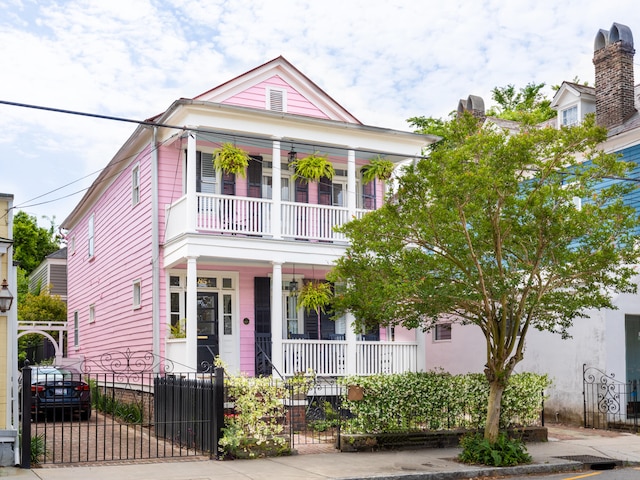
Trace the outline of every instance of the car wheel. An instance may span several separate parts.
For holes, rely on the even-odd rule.
[[[85,421],[90,419],[91,418],[92,410],[90,406],[89,408],[81,412],[80,413],[80,419]]]

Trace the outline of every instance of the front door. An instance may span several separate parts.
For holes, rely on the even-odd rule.
[[[197,328],[198,332],[197,347],[197,351],[198,371],[208,371],[212,369],[215,357],[219,354],[218,323],[218,292],[198,292],[197,309]]]

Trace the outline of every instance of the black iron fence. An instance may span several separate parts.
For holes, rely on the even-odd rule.
[[[22,370],[21,393],[22,434],[21,447],[21,466],[29,469],[32,463],[63,464],[90,462],[121,461],[174,457],[213,457],[218,455],[217,446],[223,424],[223,372],[221,368],[214,373],[175,372],[171,363],[163,363],[161,368],[154,367],[154,357],[147,352],[138,354],[128,351],[124,354],[109,354],[109,361],[102,356],[100,362],[84,362],[76,368],[26,367]],[[104,368],[96,372],[97,364]],[[109,364],[111,371],[103,370]]]
[[[583,382],[584,424],[585,428],[612,429],[627,429],[638,433],[638,418],[640,414],[640,403],[638,399],[638,380],[626,382],[617,379],[613,373],[608,374],[596,367],[589,367],[585,364],[583,368]]]

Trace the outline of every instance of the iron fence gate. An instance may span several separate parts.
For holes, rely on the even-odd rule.
[[[608,374],[595,367],[589,367],[585,364],[583,368],[583,382],[584,428],[613,429],[628,429],[638,433],[638,418],[640,414],[640,403],[638,399],[638,380],[626,382],[616,379],[613,373]]]
[[[88,462],[120,461],[175,457],[217,457],[217,447],[223,424],[223,369],[208,373],[176,372],[173,364],[148,352],[134,352],[128,351],[104,354],[94,361],[86,359],[75,368],[29,367],[23,369],[21,385],[21,415],[22,419],[21,464],[22,468],[30,468],[32,461],[47,464],[66,464]]]

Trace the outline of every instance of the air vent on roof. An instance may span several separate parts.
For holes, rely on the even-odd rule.
[[[280,90],[269,89],[269,110],[273,111],[282,112],[284,111],[284,91]]]

